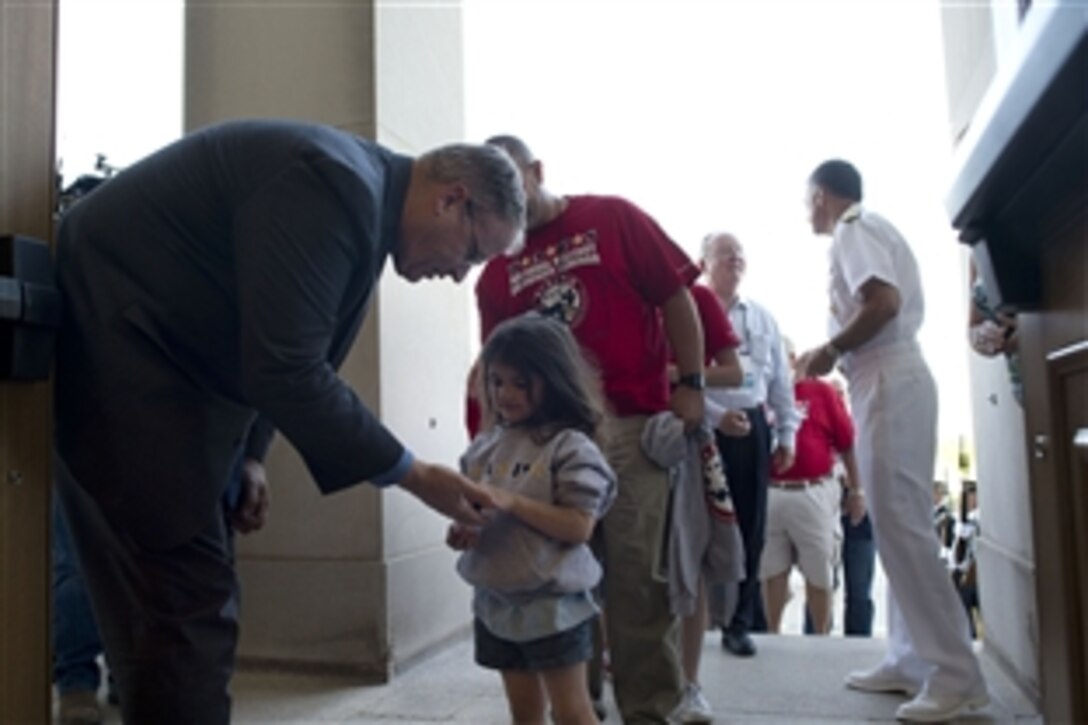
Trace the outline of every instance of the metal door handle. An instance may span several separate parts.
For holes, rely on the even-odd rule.
[[[1042,459],[1046,458],[1046,454],[1049,443],[1049,437],[1045,434],[1035,434],[1033,441],[1033,454],[1036,459]]]

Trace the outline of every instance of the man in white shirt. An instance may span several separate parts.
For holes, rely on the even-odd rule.
[[[933,534],[931,488],[936,447],[937,389],[915,339],[925,314],[918,264],[905,240],[889,222],[861,207],[862,186],[859,172],[846,161],[833,160],[820,164],[809,179],[809,218],[815,234],[831,235],[830,336],[827,343],[806,353],[798,364],[800,375],[825,376],[837,362],[847,377],[857,432],[856,450],[862,486],[866,493],[881,561],[888,580],[889,649],[883,661],[871,670],[851,673],[845,681],[848,687],[865,691],[906,693],[915,697],[897,708],[897,719],[926,722],[946,721],[989,702],[985,681],[968,639],[968,622],[938,553],[938,543]]]
[[[713,233],[703,239],[701,262],[709,286],[718,296],[740,341],[737,351],[744,375],[741,386],[733,388],[707,388],[706,403],[708,414],[718,421],[716,435],[729,483],[745,549],[745,580],[740,584],[735,608],[728,621],[720,621],[723,647],[737,656],[753,656],[756,650],[749,631],[766,629],[761,602],[759,575],[765,532],[768,484],[772,467],[777,471],[787,470],[792,464],[800,416],[795,407],[792,376],[777,323],[767,309],[739,295],[738,289],[747,267],[743,247],[733,234]],[[774,415],[774,431],[769,427],[767,407]],[[715,601],[712,607],[720,619],[721,601]]]

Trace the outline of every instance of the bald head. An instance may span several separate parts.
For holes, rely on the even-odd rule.
[[[505,134],[493,136],[487,139],[486,144],[503,150],[516,164],[521,174],[525,192],[527,211],[527,225],[530,230],[537,228],[551,221],[561,213],[565,205],[562,199],[550,193],[543,185],[543,167],[541,162],[536,159],[526,143],[516,136]]]
[[[706,275],[710,287],[725,301],[731,301],[736,295],[741,280],[746,269],[746,263],[743,247],[735,235],[728,232],[714,232],[703,238],[700,265]]]
[[[496,135],[487,139],[486,144],[499,147],[506,151],[519,167],[525,167],[530,165],[536,160],[526,143],[518,137],[511,135]]]

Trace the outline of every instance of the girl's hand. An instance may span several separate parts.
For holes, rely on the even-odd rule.
[[[446,539],[447,545],[454,550],[463,551],[474,547],[479,539],[480,528],[457,523],[452,523],[448,528]]]
[[[484,483],[478,484],[488,493],[493,505],[494,509],[505,512],[510,512],[515,505],[518,495],[507,490]]]

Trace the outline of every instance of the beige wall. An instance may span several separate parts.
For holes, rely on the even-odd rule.
[[[405,493],[363,485],[322,498],[295,452],[284,440],[277,440],[266,462],[272,487],[272,510],[267,530],[238,541],[238,561],[243,594],[241,660],[349,669],[384,679],[397,665],[464,631],[469,621],[467,588],[455,578],[452,554],[444,547],[445,522]],[[462,135],[460,35],[460,11],[457,7],[399,3],[380,7],[369,1],[312,4],[218,0],[186,8],[186,129],[229,118],[252,116],[293,117],[333,124],[413,154]],[[464,443],[460,417],[462,381],[468,365],[466,289],[443,283],[408,284],[395,277],[390,265],[372,303],[370,315],[340,373],[367,403],[420,457],[454,463]]]
[[[1032,522],[1026,453],[1024,412],[1013,396],[1004,359],[988,359],[972,353],[969,371],[972,382],[972,408],[975,430],[981,533],[978,545],[979,587],[987,650],[1012,671],[1027,693],[1037,700],[1039,695],[1038,665],[1039,637],[1035,587],[1036,568],[1032,540]]]
[[[1012,395],[1004,359],[990,360],[970,352],[969,369],[977,467],[981,535],[978,542],[979,591],[987,654],[997,660],[1029,695],[1039,699],[1039,638],[1035,582],[1036,568],[1033,548],[1024,413]],[[1000,59],[1015,30],[1016,9],[1011,4],[987,3],[970,5],[944,2],[942,12],[950,128],[954,145],[960,142],[969,129],[999,71]]]
[[[319,121],[342,127],[372,138],[374,134],[374,83],[373,0],[346,0],[334,3],[306,3],[271,0],[256,2],[241,0],[202,0],[186,7],[185,126],[187,130],[225,119],[250,116],[288,117]]]
[[[383,278],[379,311],[381,334],[381,405],[386,423],[399,433],[417,455],[454,466],[466,442],[463,424],[464,381],[469,365],[469,288],[443,281],[412,285],[389,273]],[[464,140],[461,11],[456,5],[381,3],[377,13],[377,117],[378,141],[395,149],[416,153],[446,142]],[[384,545],[389,574],[388,598],[394,661],[399,664],[423,653],[435,643],[465,630],[469,620],[469,588],[455,575],[453,553],[443,544],[447,523],[398,491],[384,497]]]
[[[989,3],[955,3],[943,2],[941,14],[944,44],[946,87],[948,102],[950,136],[955,141],[961,139],[966,132],[977,108],[996,72],[996,57],[993,28],[993,17]]]
[[[984,357],[967,348],[975,447],[981,534],[977,543],[980,599],[987,653],[1012,673],[1025,693],[1039,701],[1039,642],[1038,607],[1035,598],[1036,572],[1029,484],[1024,410],[1014,396],[1005,359]],[[968,251],[964,249],[963,259],[964,279],[968,276]]]

